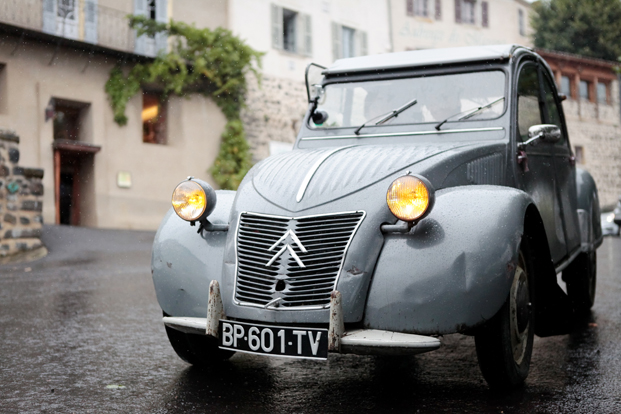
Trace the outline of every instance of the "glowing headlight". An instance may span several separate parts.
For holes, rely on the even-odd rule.
[[[172,197],[172,205],[178,216],[184,220],[192,222],[200,220],[206,217],[212,212],[215,207],[216,200],[216,196],[215,192],[211,186],[205,182],[190,177],[188,180],[181,183],[175,188]]]
[[[388,207],[393,214],[401,220],[410,222],[420,219],[429,211],[433,204],[434,198],[434,190],[430,183],[424,178],[410,175],[406,175],[396,179],[390,186],[386,195]]]

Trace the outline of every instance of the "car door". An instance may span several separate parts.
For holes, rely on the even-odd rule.
[[[554,166],[556,181],[556,187],[561,208],[561,215],[564,228],[567,253],[570,253],[580,246],[580,237],[577,210],[577,193],[576,182],[575,159],[572,153],[565,124],[561,105],[558,99],[558,95],[549,76],[542,69],[543,79],[543,87],[546,110],[544,114],[545,123],[557,125],[561,130],[561,139],[554,144]]]
[[[531,196],[541,215],[544,225],[552,259],[557,264],[567,253],[563,223],[561,217],[561,209],[557,194],[554,164],[554,144],[540,141],[534,146],[528,146],[521,155],[522,159],[517,168],[516,180],[520,188]],[[542,76],[539,66],[533,62],[526,62],[520,67],[514,99],[517,107],[517,113],[516,142],[524,142],[528,140],[528,129],[534,125],[544,124],[547,117],[545,102],[543,97]]]

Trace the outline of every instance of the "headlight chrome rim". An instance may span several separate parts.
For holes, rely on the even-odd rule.
[[[389,187],[386,196],[386,202],[392,214],[400,220],[407,222],[417,222],[426,216],[431,210],[435,201],[435,191],[432,185],[426,178],[417,175],[407,174],[394,180]]]

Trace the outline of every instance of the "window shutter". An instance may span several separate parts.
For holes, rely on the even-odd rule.
[[[146,49],[145,44],[146,36],[145,35],[138,37],[136,35],[134,50],[136,54],[144,55]],[[147,5],[146,0],[134,0],[134,15],[147,15],[146,11]]]
[[[441,20],[442,18],[442,0],[435,0],[435,19],[437,20]]]
[[[413,16],[414,14],[414,0],[406,0],[406,14],[409,16]]]
[[[98,17],[97,0],[85,0],[84,7],[84,41],[91,43],[97,43],[98,39],[97,28],[97,21]]]
[[[168,23],[167,12],[167,0],[156,0],[156,22],[166,24]],[[157,33],[155,39],[156,53],[162,52],[166,53],[168,48],[167,42],[168,38],[167,34],[161,33]]]
[[[358,56],[366,56],[368,53],[368,46],[367,42],[368,42],[367,32],[363,31],[357,31],[358,42],[358,46],[357,51],[359,51]]]
[[[46,33],[52,34],[56,34],[56,9],[57,5],[56,0],[43,0],[43,26],[42,31]]]
[[[332,25],[332,32],[333,54],[334,60],[340,59],[342,56],[342,29],[341,25],[333,22]]]
[[[462,22],[461,15],[461,0],[455,0],[455,21],[456,23],[460,23]]]
[[[275,49],[283,49],[283,19],[282,8],[272,4],[271,7],[272,38],[272,47]]]
[[[484,0],[481,4],[482,10],[482,26],[485,27],[489,27],[489,17],[488,2]]]
[[[312,21],[310,15],[303,15],[304,21],[304,51],[307,56],[312,56]]]

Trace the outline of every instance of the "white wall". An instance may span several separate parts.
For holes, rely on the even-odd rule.
[[[263,73],[268,76],[274,76],[303,81],[305,67],[311,62],[327,65],[333,63],[332,34],[332,21],[359,30],[368,32],[368,54],[387,53],[390,49],[390,39],[388,25],[387,2],[382,0],[315,0],[311,1],[297,0],[229,0],[229,28],[255,49],[266,53],[263,59]],[[310,15],[312,23],[313,51],[311,58],[272,48],[271,21],[271,3],[291,10]]]

